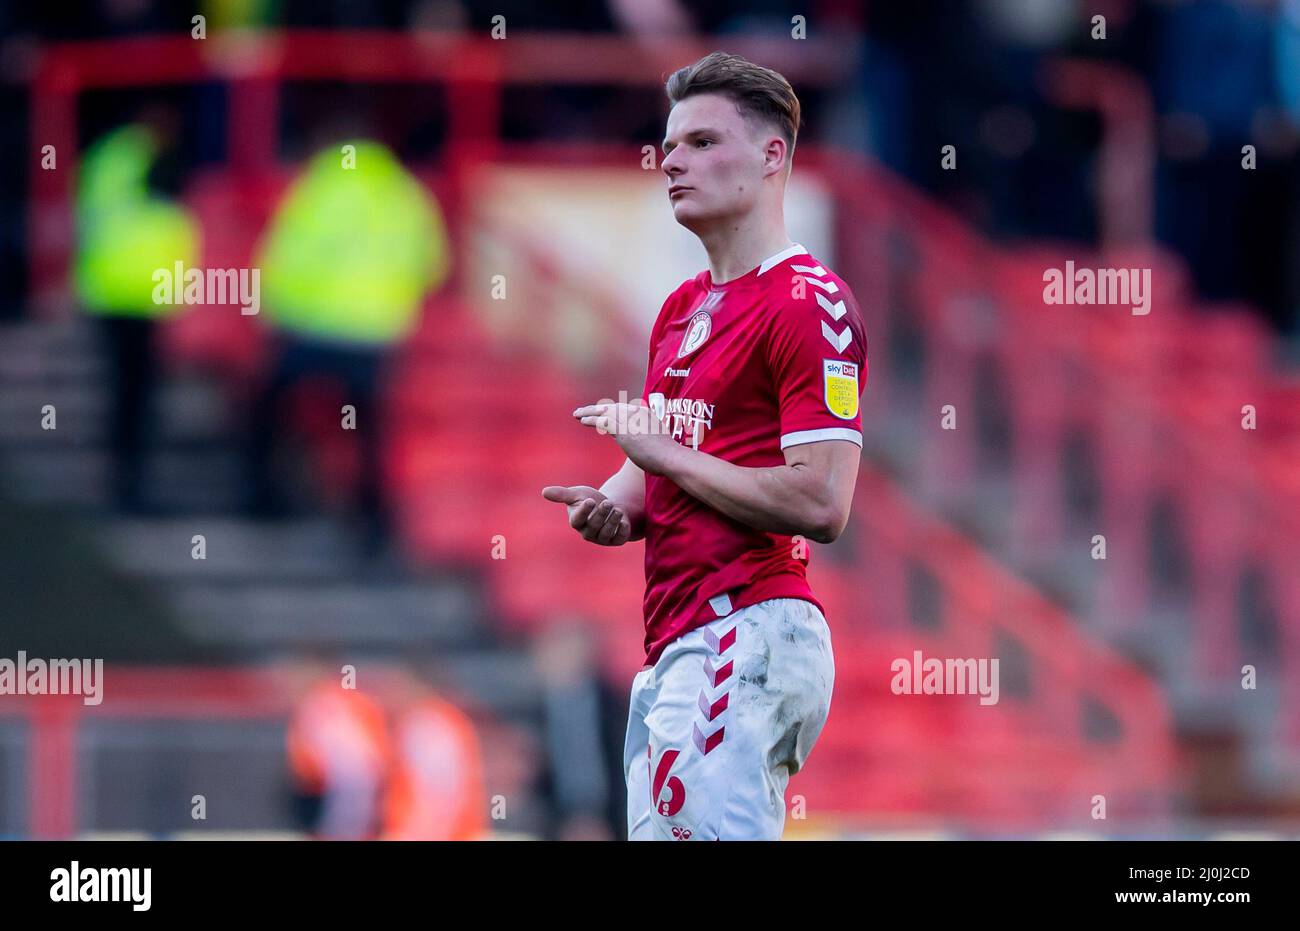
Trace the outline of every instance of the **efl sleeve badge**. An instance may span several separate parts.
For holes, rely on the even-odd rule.
[[[840,419],[851,420],[857,416],[859,406],[858,367],[856,363],[827,359],[823,361],[825,401],[830,412]]]

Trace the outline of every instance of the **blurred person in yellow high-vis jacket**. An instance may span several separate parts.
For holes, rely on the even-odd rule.
[[[424,297],[446,279],[449,261],[447,235],[440,210],[432,197],[385,146],[373,141],[355,139],[328,145],[310,160],[277,209],[255,259],[261,270],[263,312],[275,333],[274,363],[253,412],[248,462],[253,513],[272,516],[285,510],[279,487],[272,474],[273,437],[285,392],[305,376],[324,376],[341,383],[354,410],[354,424],[361,450],[360,509],[373,550],[384,543],[389,525],[379,474],[383,414],[377,403],[379,381],[388,350],[399,343],[414,329]]]
[[[96,318],[108,352],[111,371],[111,443],[113,455],[113,488],[117,506],[130,511],[140,507],[143,501],[142,472],[143,451],[151,420],[157,366],[154,351],[156,320],[178,309],[176,303],[156,301],[155,275],[160,269],[170,272],[178,262],[190,266],[198,253],[198,228],[187,211],[150,191],[149,176],[163,151],[176,137],[169,114],[159,111],[149,121],[121,126],[98,139],[84,152],[79,169],[76,199],[77,243],[74,268],[74,288],[83,311]]]

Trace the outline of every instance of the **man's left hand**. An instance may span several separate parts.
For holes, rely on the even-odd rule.
[[[669,426],[643,401],[638,399],[627,403],[609,402],[583,406],[574,411],[573,416],[583,424],[613,437],[631,461],[648,474],[663,475],[672,456],[679,454],[682,447],[672,438]]]

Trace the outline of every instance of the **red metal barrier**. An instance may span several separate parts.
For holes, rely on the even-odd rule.
[[[293,697],[282,681],[265,671],[213,668],[204,669],[106,667],[101,683],[111,698],[96,705],[85,705],[81,696],[9,696],[0,705],[0,715],[27,719],[30,730],[28,749],[29,836],[40,839],[68,838],[78,830],[77,789],[81,771],[76,746],[78,726],[84,719],[137,719],[286,718]]]

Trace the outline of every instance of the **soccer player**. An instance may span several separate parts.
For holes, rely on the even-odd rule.
[[[669,294],[652,329],[644,401],[597,403],[573,412],[581,424],[613,436],[627,456],[623,466],[601,486],[547,486],[544,497],[567,505],[569,524],[588,541],[613,547],[644,538],[646,585],[644,601],[646,664],[633,680],[625,753],[630,839],[780,839],[784,826],[787,779],[802,767],[828,716],[834,673],[829,628],[806,578],[808,540],[826,544],[838,538],[848,519],[862,446],[859,398],[866,376],[866,345],[860,311],[846,284],[787,235],[782,206],[800,119],[800,102],[782,75],[735,56],[716,52],[672,74],[665,87],[671,104],[663,146],[668,198],[677,221],[701,238],[710,266]]]

